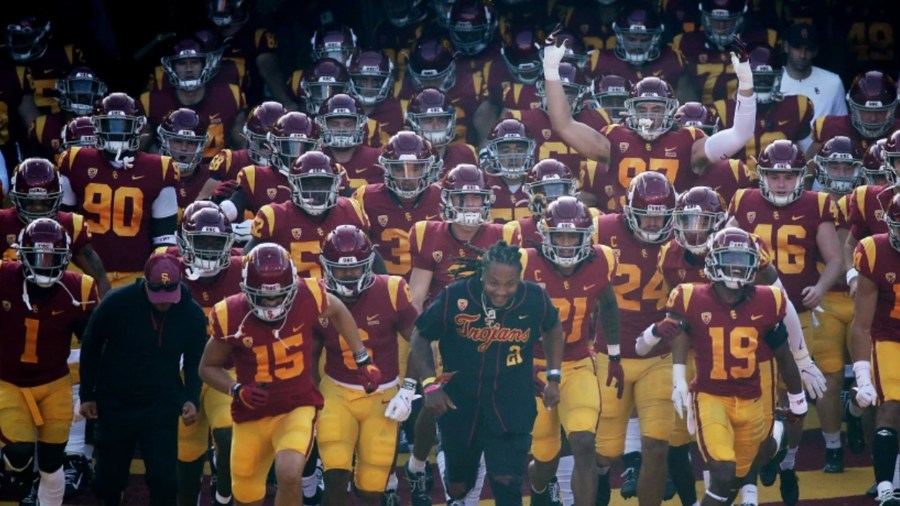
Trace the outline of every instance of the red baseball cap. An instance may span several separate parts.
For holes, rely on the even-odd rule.
[[[178,303],[181,298],[181,272],[178,260],[175,256],[168,254],[154,254],[146,261],[144,274],[147,296],[151,303],[157,304],[170,303]]]

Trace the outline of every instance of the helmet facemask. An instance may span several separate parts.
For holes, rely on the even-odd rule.
[[[424,159],[420,159],[411,154],[403,154],[396,160],[390,160],[380,156],[379,164],[384,168],[385,185],[401,199],[413,199],[423,192],[436,177],[433,173],[435,166],[434,156]]]
[[[477,226],[491,222],[490,210],[494,199],[493,190],[479,188],[458,190],[451,190],[444,188],[441,192],[441,211],[444,221],[465,226]]]
[[[352,256],[342,256],[337,263],[327,259],[324,255],[320,255],[320,261],[323,269],[326,287],[330,291],[342,297],[349,298],[357,297],[374,283],[373,265],[375,256],[373,252],[369,257],[360,259]]]
[[[340,179],[337,174],[323,173],[308,173],[304,174],[289,174],[288,180],[292,190],[291,198],[293,203],[309,214],[315,216],[320,215],[337,204],[339,193]]]
[[[674,114],[678,107],[678,100],[662,97],[637,97],[626,99],[625,104],[628,114],[625,120],[626,125],[641,136],[644,140],[653,141],[673,128],[675,124]]]
[[[789,166],[781,167],[763,167],[757,164],[757,170],[760,177],[759,183],[762,196],[771,203],[779,207],[787,205],[799,199],[804,190],[803,186],[803,182],[805,174],[805,168],[793,168]],[[792,189],[790,186],[790,176],[794,175],[794,183]],[[777,190],[776,187],[785,186],[785,189]],[[784,185],[779,181],[784,177]],[[785,176],[778,176],[785,173]]]
[[[711,248],[706,257],[705,275],[710,281],[723,283],[727,288],[735,290],[754,282],[758,268],[759,262],[758,252],[754,249],[745,247],[739,244],[733,244],[728,247],[722,248]]]
[[[594,231],[593,224],[588,228],[577,228],[573,223],[562,223],[557,227],[548,227],[542,219],[538,224],[538,231],[542,238],[542,252],[545,257],[560,267],[574,267],[589,257],[592,249],[592,238]]]
[[[24,268],[26,281],[33,283],[40,287],[45,288],[52,286],[61,279],[71,259],[72,254],[69,247],[57,248],[51,243],[37,242],[32,246],[17,246],[17,256]]]
[[[490,162],[487,173],[497,175],[510,180],[518,180],[524,178],[527,172],[534,165],[534,157],[535,141],[524,137],[502,138],[489,140],[487,146]]]
[[[713,235],[724,223],[726,218],[724,213],[713,213],[689,208],[687,209],[674,211],[674,237],[677,244],[696,255],[704,255],[708,252],[709,240]]]

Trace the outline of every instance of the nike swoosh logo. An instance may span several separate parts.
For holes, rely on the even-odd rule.
[[[144,175],[132,175],[132,180],[137,180],[142,179],[146,176]]]
[[[301,324],[299,325],[291,328],[293,332],[298,332],[304,325],[305,324]]]
[[[755,321],[763,317],[765,315],[751,315],[751,320],[754,321]]]
[[[528,316],[528,315],[522,315],[518,317],[519,320],[523,320],[529,317]]]
[[[798,216],[793,216],[791,217],[792,221],[797,221],[802,219],[806,216],[805,215],[802,215]]]
[[[52,311],[51,312],[51,316],[56,316],[64,313],[66,311],[62,310],[54,310]]]
[[[379,314],[374,314],[376,315],[367,316],[366,318],[368,323],[378,318]]]
[[[590,284],[588,285],[584,285],[583,289],[584,291],[588,291],[589,290],[595,286],[597,285],[595,284]]]
[[[676,147],[666,147],[665,150],[665,152],[669,152],[673,151],[678,148]]]
[[[424,221],[432,220],[438,217],[438,215],[426,215],[424,219],[426,220]]]
[[[790,121],[788,120],[782,120],[784,121],[779,121],[777,122],[778,126],[782,126],[788,123]]]

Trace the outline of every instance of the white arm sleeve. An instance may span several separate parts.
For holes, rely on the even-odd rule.
[[[736,102],[733,125],[729,128],[718,132],[707,139],[704,147],[707,158],[712,162],[729,158],[739,151],[751,140],[754,133],[756,120],[756,94],[748,97],[738,94]]]
[[[178,214],[178,209],[176,192],[174,187],[169,186],[163,188],[153,203],[152,208],[152,218],[165,218]]]
[[[63,193],[62,204],[69,206],[75,206],[78,204],[76,195],[75,194],[70,181],[66,175],[60,175],[60,184]]]
[[[790,350],[796,359],[802,359],[809,356],[809,351],[806,345],[804,336],[798,314],[790,299],[785,299],[786,303],[786,315],[783,321],[788,331],[788,342]],[[772,286],[782,289],[784,288],[779,278],[776,279]]]

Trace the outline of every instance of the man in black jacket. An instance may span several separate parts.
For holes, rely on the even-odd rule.
[[[179,412],[187,425],[195,421],[201,383],[197,371],[206,338],[206,319],[202,310],[192,299],[186,286],[182,285],[177,259],[167,254],[150,256],[145,266],[144,278],[109,293],[92,315],[82,343],[81,358],[81,412],[86,418],[97,419],[95,456],[97,461],[95,491],[106,506],[118,506],[127,483],[134,448],[138,443],[146,468],[146,480],[150,493],[150,506],[176,505],[177,422]]]

